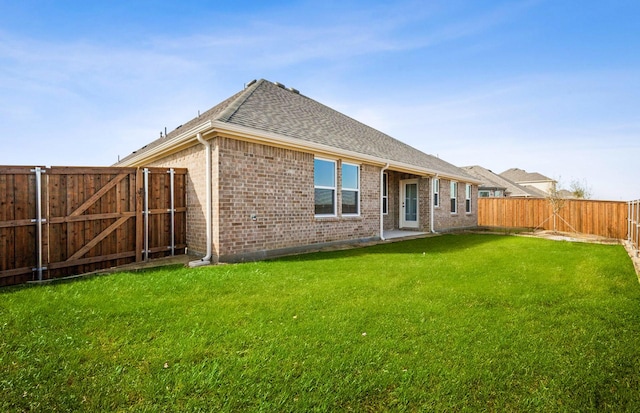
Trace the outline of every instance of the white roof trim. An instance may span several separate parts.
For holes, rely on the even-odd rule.
[[[120,166],[141,166],[146,160],[159,157],[177,146],[181,146],[191,141],[195,143],[197,134],[226,133],[243,139],[271,145],[282,146],[313,153],[348,159],[383,166],[389,164],[389,169],[425,176],[432,176],[437,175],[441,178],[447,178],[480,185],[480,180],[469,178],[421,167],[403,162],[393,161],[353,151],[341,149],[326,145],[265,131],[218,121],[209,120],[164,142],[150,149],[135,155],[121,162]]]

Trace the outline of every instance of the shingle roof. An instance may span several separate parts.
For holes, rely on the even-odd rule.
[[[529,193],[531,197],[545,198],[549,196],[549,194],[548,193],[533,186],[528,186],[520,185],[521,189],[522,188]]]
[[[461,168],[471,175],[475,177],[481,181],[481,184],[479,185],[479,189],[498,189],[507,190],[508,183],[502,178],[498,176],[491,171],[475,164],[474,166],[466,166]]]
[[[281,85],[262,79],[251,83],[246,88],[163,137],[138,150],[135,154],[139,155],[206,121],[214,121],[271,133],[383,159],[412,165],[446,175],[476,180],[463,170],[434,156],[426,154],[402,142],[303,95],[294,89],[286,89]],[[124,162],[134,154],[120,161]]]
[[[503,177],[517,183],[528,182],[538,182],[553,181],[552,179],[545,176],[539,173],[535,172],[528,172],[524,170],[517,168],[511,168],[499,174]]]
[[[544,192],[532,187],[526,187],[518,184],[506,178],[478,165],[462,167],[463,169],[473,176],[481,180],[482,182],[479,186],[480,189],[487,188],[503,188],[509,197],[543,197],[547,196]]]

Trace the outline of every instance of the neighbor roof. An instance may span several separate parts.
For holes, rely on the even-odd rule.
[[[554,181],[554,180],[539,173],[535,172],[528,172],[522,169],[516,168],[510,168],[499,175],[516,183],[520,183],[527,182],[525,183],[536,182],[545,182]]]
[[[419,170],[426,170],[446,176],[473,182],[478,181],[461,169],[432,155],[426,154],[404,143],[301,94],[293,88],[286,88],[280,84],[262,79],[250,82],[246,88],[163,137],[138,150],[120,161],[120,164],[133,164],[145,158],[145,153],[153,152],[155,148],[165,147],[180,136],[208,122],[212,129],[241,128],[245,131],[251,131],[258,135],[266,132],[277,140],[279,136],[289,142],[307,143],[336,149],[394,163],[413,166]]]
[[[503,178],[497,175],[491,171],[478,165],[461,167],[464,170],[481,181],[481,184],[479,185],[479,189],[498,189],[507,190],[508,182]]]
[[[487,188],[504,188],[508,197],[543,197],[547,196],[544,192],[532,187],[526,187],[518,184],[500,175],[496,174],[490,170],[480,166],[476,165],[472,166],[461,167],[466,171],[481,180],[482,182],[479,187],[480,189]]]

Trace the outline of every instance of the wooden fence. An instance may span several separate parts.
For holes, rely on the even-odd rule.
[[[635,252],[636,256],[640,257],[640,200],[633,201],[628,201],[628,240],[631,246]]]
[[[588,234],[617,239],[627,239],[628,220],[628,202],[565,199],[557,205],[555,215],[553,205],[548,199],[532,198],[479,198],[478,203],[478,226],[509,228],[523,228],[549,230],[553,230],[561,232]]]
[[[163,256],[184,253],[186,244],[186,169],[143,168],[19,167],[0,166],[0,286],[10,285],[75,275]]]

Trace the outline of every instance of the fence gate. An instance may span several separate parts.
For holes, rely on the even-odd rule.
[[[143,168],[17,167],[0,167],[0,286],[19,284],[34,280],[44,280],[89,272],[163,256],[184,253],[186,245],[186,169]]]

